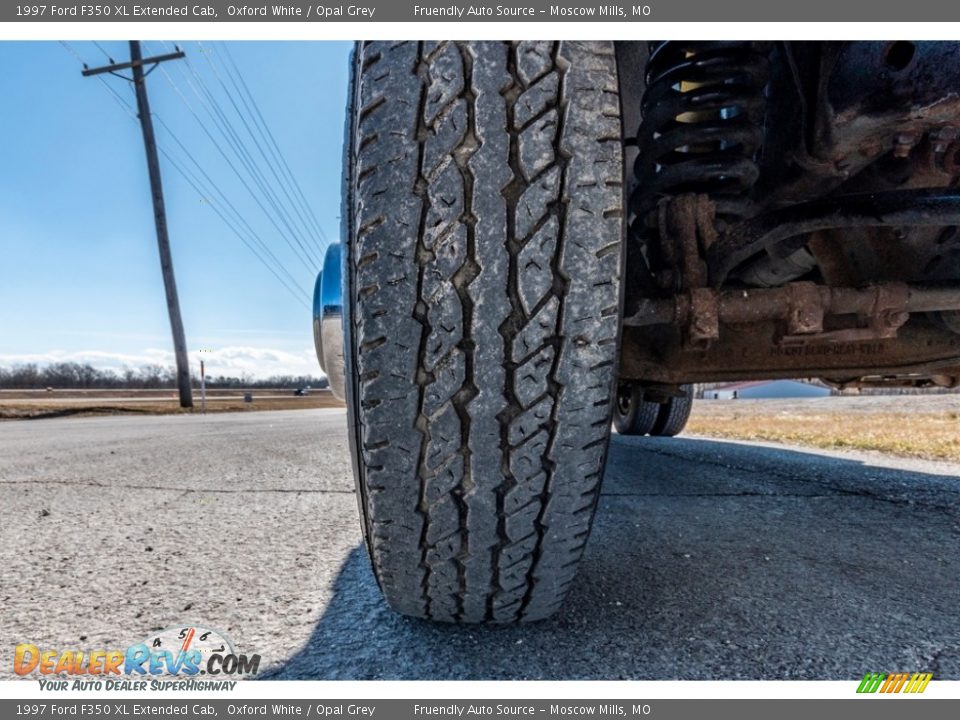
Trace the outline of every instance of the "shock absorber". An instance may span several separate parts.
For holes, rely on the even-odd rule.
[[[652,43],[646,73],[647,88],[641,103],[642,121],[637,133],[638,156],[633,168],[637,182],[629,203],[637,223],[641,223],[662,197],[687,193],[708,194],[716,205],[718,218],[737,219],[749,214],[749,194],[759,174],[756,156],[762,142],[765,105],[764,93],[770,71],[765,46],[749,42],[668,42]]]

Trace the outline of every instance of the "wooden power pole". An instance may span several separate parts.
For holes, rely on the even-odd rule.
[[[85,69],[82,74],[88,76],[109,73],[133,81],[145,148],[154,212],[157,239],[168,310],[175,351],[180,406],[187,409],[193,406],[188,357],[184,329],[181,316],[169,240],[161,178],[154,131],[145,81],[144,65],[150,65],[152,70],[159,63],[184,57],[182,51],[143,59],[139,41],[130,41],[130,61],[125,63],[115,63],[95,69]],[[119,74],[124,69],[132,69],[132,79]]]

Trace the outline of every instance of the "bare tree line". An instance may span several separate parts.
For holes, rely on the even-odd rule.
[[[126,367],[121,371],[97,368],[87,363],[61,362],[41,365],[34,363],[17,364],[10,367],[0,366],[0,389],[176,389],[176,367],[157,364],[142,365],[136,368]],[[328,384],[326,378],[307,375],[278,375],[256,380],[249,372],[238,376],[208,375],[206,381],[207,387],[224,389],[239,388],[297,388],[302,387],[325,388]],[[863,388],[861,395],[891,395],[956,393],[958,389],[936,388],[925,389],[909,388]],[[695,396],[701,398],[704,390],[723,386],[727,383],[704,383],[695,385]],[[193,376],[194,383],[199,385],[199,377]]]
[[[18,364],[11,367],[0,367],[0,389],[167,389],[176,387],[176,367],[156,364],[143,365],[137,368],[126,367],[121,371],[96,368],[88,363],[60,362],[41,366],[35,363]],[[206,376],[206,385],[211,388],[286,388],[310,386],[316,388],[327,387],[327,379],[308,375],[277,375],[262,379],[255,379],[251,374],[245,373],[239,376],[211,375]],[[194,382],[199,384],[199,378],[194,376]]]

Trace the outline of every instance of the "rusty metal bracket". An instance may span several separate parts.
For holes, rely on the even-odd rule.
[[[661,202],[658,208],[658,221],[663,259],[676,278],[678,289],[689,289],[706,287],[708,279],[706,258],[708,250],[718,238],[715,223],[716,206],[708,195],[684,194]]]
[[[911,294],[909,286],[905,283],[882,283],[874,286],[876,297],[875,303],[869,319],[869,325],[877,334],[878,338],[888,338],[895,337],[899,328],[909,320],[910,315],[907,309]]]
[[[787,285],[789,310],[787,318],[787,334],[798,336],[823,333],[824,307],[822,297],[816,284],[809,282],[796,282]]]
[[[687,328],[687,341],[689,346],[696,349],[704,349],[720,337],[719,297],[715,290],[707,288],[697,288],[689,291],[689,322]]]
[[[829,302],[838,309],[852,310],[848,314],[855,314],[866,319],[866,326],[817,333],[812,335],[792,333],[781,340],[781,344],[788,345],[829,342],[836,343],[879,340],[896,338],[899,328],[909,320],[910,314],[907,309],[911,300],[911,288],[905,283],[889,282],[874,285],[860,291],[862,305],[865,299],[869,304],[868,308],[859,308],[867,312],[861,312],[851,307],[843,308],[842,291],[837,291],[837,297],[831,290]],[[863,297],[864,293],[868,293],[867,299]]]
[[[661,202],[658,209],[658,222],[660,231],[661,253],[676,289],[674,313],[682,318],[685,329],[685,345],[692,349],[705,349],[720,336],[719,293],[706,287],[708,279],[706,258],[708,248],[718,239],[715,224],[715,205],[707,195],[685,194]]]

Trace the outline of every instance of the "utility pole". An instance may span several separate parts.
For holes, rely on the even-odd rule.
[[[166,219],[161,177],[151,113],[147,93],[145,78],[160,62],[182,58],[186,55],[182,51],[143,59],[139,41],[130,41],[130,61],[125,63],[114,63],[98,68],[83,70],[82,75],[87,76],[109,73],[133,82],[145,148],[154,212],[157,240],[175,353],[180,404],[183,409],[193,407],[187,350],[174,273]],[[125,69],[132,69],[132,78],[128,78],[118,72]],[[151,65],[150,70],[144,73],[144,65]]]

